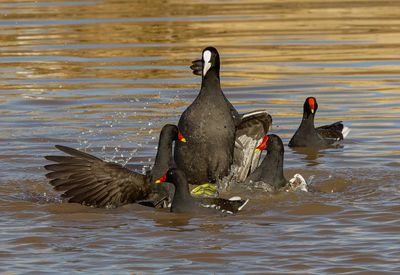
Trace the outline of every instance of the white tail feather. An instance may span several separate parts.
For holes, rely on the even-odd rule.
[[[350,132],[352,130],[348,127],[344,126],[342,132],[343,138],[346,138]]]

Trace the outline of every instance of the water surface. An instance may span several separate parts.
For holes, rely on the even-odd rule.
[[[400,3],[396,1],[184,1],[123,1],[1,1],[0,6],[0,158],[0,272],[21,273],[122,273],[232,273],[243,272],[266,273],[292,273],[395,274],[400,272],[400,209],[399,205],[400,129],[400,58]],[[286,148],[285,173],[288,178],[299,171],[322,192],[257,196],[239,215],[223,217],[191,217],[130,205],[111,210],[97,209],[62,202],[58,194],[51,189],[44,177],[44,155],[56,153],[53,144],[62,144],[85,150],[105,159],[124,164],[137,171],[147,170],[154,160],[159,131],[165,123],[176,123],[180,114],[197,95],[201,79],[192,75],[188,67],[191,61],[199,58],[202,48],[212,45],[220,50],[222,86],[227,96],[240,112],[261,108],[269,110],[274,120],[273,132],[281,136],[286,144],[301,120],[303,102],[307,96],[315,96],[319,104],[316,125],[342,120],[353,130],[342,147],[307,153]]]

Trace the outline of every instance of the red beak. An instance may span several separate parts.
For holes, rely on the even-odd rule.
[[[263,139],[262,143],[256,148],[256,151],[262,151],[266,149],[267,145],[266,145],[269,138],[267,134]]]
[[[165,181],[167,178],[167,176],[165,175],[159,178],[159,179],[154,182],[158,184],[165,182]]]
[[[182,142],[186,142],[186,138],[184,137],[180,131],[178,131],[178,140]]]
[[[311,110],[311,113],[314,113],[315,109],[315,102],[314,98],[309,98],[308,102]]]

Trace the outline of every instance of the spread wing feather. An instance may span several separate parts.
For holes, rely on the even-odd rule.
[[[57,191],[64,191],[63,197],[68,198],[68,202],[74,202],[99,207],[115,207],[147,198],[152,189],[147,182],[145,175],[133,172],[118,164],[114,163],[110,163],[91,155],[66,146],[56,145],[56,148],[70,156],[47,156],[44,158],[57,163],[44,166],[46,170],[50,171],[46,176]]]
[[[272,118],[266,110],[257,110],[242,115],[241,122],[236,129],[236,138],[234,154],[234,160],[233,171],[237,181],[239,182],[243,182],[249,174],[255,170],[258,165],[261,154],[261,152],[255,150],[261,143],[264,137],[272,125]]]

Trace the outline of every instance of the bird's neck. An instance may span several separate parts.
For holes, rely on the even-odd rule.
[[[214,68],[211,68],[207,73],[202,79],[201,89],[202,91],[211,92],[219,91],[221,90],[220,81],[219,75]],[[209,88],[213,87],[212,88],[212,89]]]
[[[191,200],[191,195],[190,195],[188,187],[185,188],[181,186],[180,186],[176,188],[174,198],[175,196],[181,200]]]
[[[159,140],[157,153],[154,165],[158,169],[164,170],[160,172],[165,173],[170,167],[172,167],[174,162],[172,154],[172,147],[173,139],[170,137],[162,133]]]
[[[278,188],[282,186],[276,186],[278,185],[285,181],[285,180],[283,172],[283,167],[284,157],[283,150],[284,149],[280,150],[269,151],[267,155],[261,164],[263,168],[264,173],[264,179],[266,179],[273,184]]]
[[[303,116],[300,126],[301,129],[313,129],[315,128],[314,123],[314,118],[315,114],[310,114],[305,112],[304,111]]]
[[[174,199],[176,199],[182,201],[188,201],[193,199],[190,194],[189,189],[189,187],[186,178],[180,177],[176,180],[175,181],[175,190]]]

